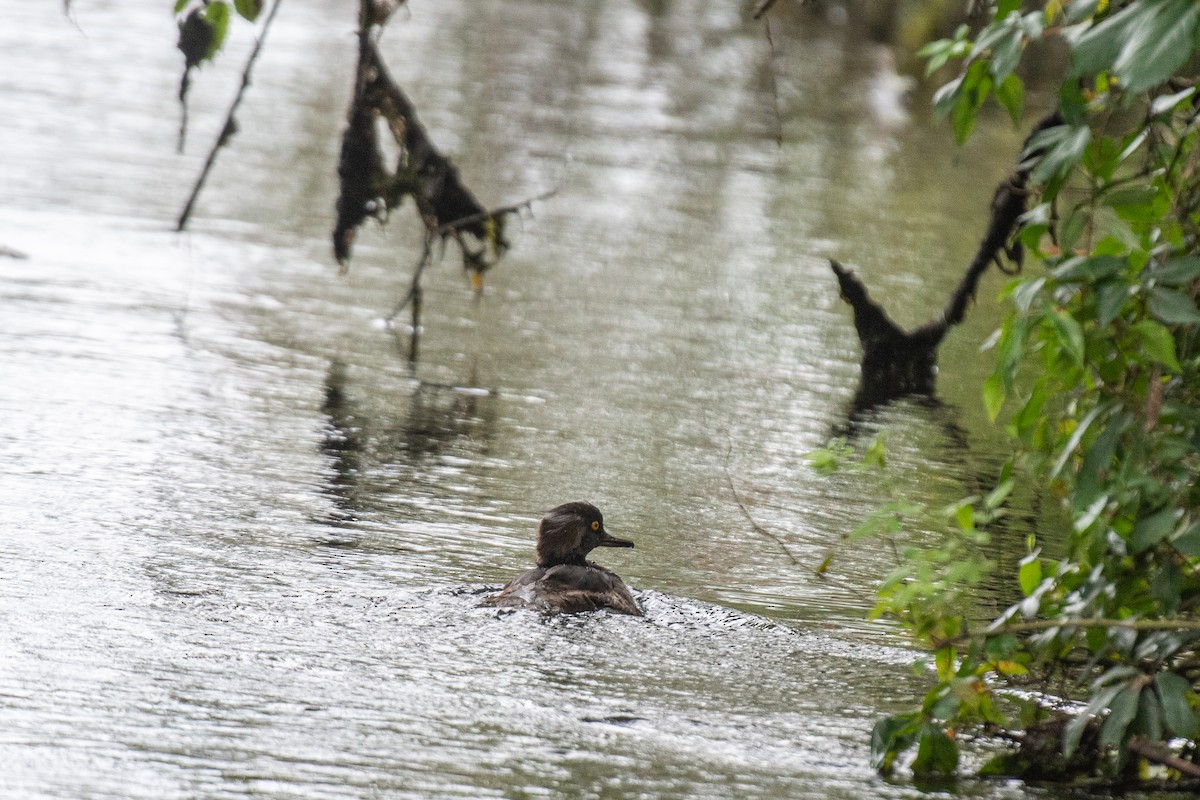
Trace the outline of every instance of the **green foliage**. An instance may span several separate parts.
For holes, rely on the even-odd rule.
[[[176,0],[172,10],[177,19],[180,33],[178,47],[185,56],[185,68],[189,69],[211,60],[220,52],[226,40],[230,22],[234,13],[248,21],[254,22],[262,11],[264,0],[233,0],[232,4],[223,0],[204,0],[198,3],[193,0]]]
[[[899,620],[931,654],[936,684],[915,709],[880,721],[872,735],[875,767],[887,771],[913,750],[913,771],[949,773],[958,768],[956,729],[994,725],[1031,731],[1048,720],[1047,709],[1005,693],[1010,684],[1069,694],[1082,704],[1062,728],[1060,754],[1068,759],[1088,744],[1086,768],[1122,769],[1133,735],[1159,745],[1200,735],[1196,678],[1200,677],[1200,487],[1200,228],[1200,138],[1195,81],[1179,73],[1198,51],[1200,4],[1190,0],[1136,0],[1126,3],[1060,0],[1023,13],[1021,2],[993,2],[991,18],[980,31],[966,29],[923,49],[931,72],[957,64],[960,72],[934,95],[934,111],[949,120],[958,142],[966,140],[989,96],[1018,121],[1025,97],[1018,67],[1026,50],[1054,38],[1068,51],[1068,66],[1056,98],[1060,123],[1032,137],[1022,155],[1035,195],[1017,238],[1043,265],[1003,290],[1012,311],[991,341],[996,367],[981,389],[990,418],[1003,419],[1015,452],[990,498],[968,498],[950,512],[952,535],[938,552],[907,549],[898,572],[882,584],[875,613]],[[1055,541],[1063,556],[1049,560],[1033,537],[1010,582],[1021,599],[984,627],[964,617],[964,596],[990,567],[977,548],[1015,481],[1029,485],[1060,502],[1071,526]],[[895,536],[904,519],[894,503],[879,511],[859,532]]]
[[[263,9],[264,0],[234,0],[234,6],[238,15],[251,22],[255,21]]]

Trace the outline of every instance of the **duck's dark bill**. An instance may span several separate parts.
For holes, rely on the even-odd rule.
[[[611,547],[621,547],[634,548],[635,544],[631,541],[620,539],[612,536],[606,532],[601,539],[598,546]]]

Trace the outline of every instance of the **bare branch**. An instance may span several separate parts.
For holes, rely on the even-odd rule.
[[[785,543],[777,536],[756,522],[742,500],[735,486],[729,467],[729,463],[732,450],[732,438],[730,435],[723,467],[727,483],[736,503],[749,524],[758,534],[775,542],[791,562],[796,566],[800,563],[788,549]]]
[[[438,227],[437,234],[444,236],[449,235],[463,227],[481,221],[512,213],[516,213],[524,209],[531,208],[533,203],[547,199],[557,194],[558,189],[553,189],[539,195],[517,203],[476,213],[444,224]]]

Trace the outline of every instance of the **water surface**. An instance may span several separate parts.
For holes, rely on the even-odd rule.
[[[873,584],[893,566],[891,549],[867,542],[837,556],[826,578],[813,574],[833,546],[889,491],[869,479],[816,477],[803,457],[844,423],[857,378],[858,341],[824,258],[851,262],[904,324],[920,324],[945,301],[984,224],[991,185],[1005,173],[1020,136],[996,119],[962,152],[918,109],[890,105],[888,61],[854,32],[809,15],[776,20],[776,52],[737,7],[698,3],[416,2],[400,13],[381,46],[436,142],[487,206],[558,191],[510,229],[514,248],[475,299],[451,255],[428,273],[420,361],[408,364],[406,331],[381,326],[421,252],[410,209],[361,234],[349,275],[339,279],[330,254],[338,141],[353,72],[353,14],[329,0],[288,0],[259,63],[233,148],[222,153],[187,234],[169,232],[235,87],[249,41],[244,27],[220,62],[196,74],[186,152],[176,154],[178,58],[169,13],[75,0],[70,21],[55,6],[0,1],[7,23],[0,34],[0,243],[29,257],[0,260],[0,564],[0,796],[61,798],[324,797],[919,797],[917,787],[883,782],[867,766],[869,726],[922,690],[898,632],[863,620]],[[976,395],[989,364],[976,350],[995,324],[996,278],[942,351],[942,408],[900,402],[869,423],[888,432],[897,490],[939,506],[987,484],[1000,456]],[[602,614],[553,619],[475,608],[478,600],[531,562],[533,526],[543,511],[571,498],[596,501],[612,531],[638,547],[602,555],[640,594],[645,620]],[[958,794],[999,798],[1028,793],[1013,783],[960,784]],[[999,557],[1020,557],[1020,530]]]

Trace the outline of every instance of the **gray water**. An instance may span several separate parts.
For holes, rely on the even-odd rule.
[[[910,782],[886,783],[868,768],[870,725],[924,691],[900,632],[865,620],[873,585],[895,565],[890,547],[870,541],[841,550],[824,578],[814,573],[831,548],[890,492],[873,479],[817,477],[803,458],[844,423],[857,378],[858,341],[824,258],[852,263],[903,324],[923,323],[942,304],[981,233],[991,188],[1006,172],[1020,135],[995,118],[960,152],[918,104],[905,119],[885,57],[856,32],[809,13],[774,19],[775,51],[736,3],[411,1],[385,33],[382,48],[434,138],[489,207],[558,190],[510,228],[514,248],[476,299],[451,254],[428,271],[420,361],[407,363],[407,332],[380,323],[405,288],[421,242],[410,206],[361,234],[349,275],[339,278],[330,254],[339,137],[352,80],[354,3],[287,0],[260,60],[233,145],[222,153],[187,234],[169,232],[234,91],[251,36],[236,26],[228,52],[194,76],[187,150],[176,154],[178,65],[169,5],[74,0],[70,20],[56,3],[0,2],[0,244],[29,257],[0,259],[0,790],[2,798],[733,797],[924,797]],[[901,402],[867,422],[888,435],[896,492],[939,506],[978,489],[1002,457],[977,396],[989,359],[977,349],[996,323],[997,276],[942,351],[941,408]],[[611,531],[638,544],[600,558],[638,591],[645,619],[598,614],[559,619],[476,608],[479,599],[531,563],[533,527],[545,509],[573,498],[597,502]],[[1016,783],[959,783],[955,794],[996,798],[1029,794]],[[1020,532],[999,558],[1020,556]]]

